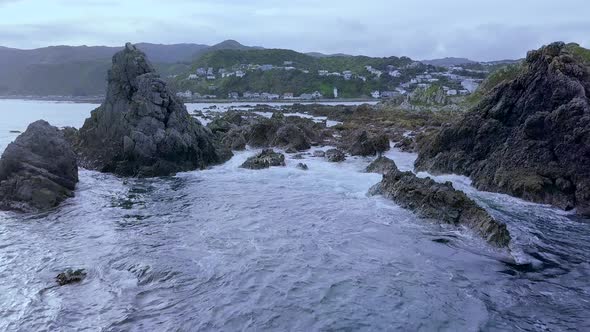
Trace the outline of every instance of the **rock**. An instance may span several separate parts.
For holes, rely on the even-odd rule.
[[[291,158],[299,160],[304,159],[304,155],[301,153],[297,153],[299,154],[296,154]]]
[[[391,171],[396,171],[398,170],[396,165],[394,161],[386,157],[382,156],[373,161],[370,165],[367,166],[366,171],[366,172],[371,173],[376,173],[384,175]]]
[[[320,150],[316,150],[315,152],[314,150],[313,157],[317,157],[324,158],[326,154],[325,151]]]
[[[411,137],[403,137],[399,142],[395,143],[394,147],[399,149],[404,152],[412,152],[416,151],[416,140]]]
[[[9,144],[2,155],[0,162],[0,210],[14,210],[24,212],[30,212],[46,210],[55,207],[68,198],[74,196],[74,192],[78,179],[78,170],[76,156],[71,145],[65,138],[63,132],[41,119],[30,124],[25,132],[18,136],[15,141]]]
[[[21,133],[21,131],[17,130],[10,130],[9,133]]]
[[[73,283],[81,282],[87,275],[86,271],[84,269],[80,269],[76,270],[69,269],[61,273],[56,276],[56,282],[61,286]]]
[[[100,107],[93,111],[80,130],[76,149],[81,158],[80,163],[84,167],[125,176],[149,177],[170,175],[177,172],[198,169],[225,161],[231,153],[214,142],[214,137],[210,130],[204,127],[188,113],[183,103],[177,99],[164,82],[156,73],[144,54],[129,42],[123,50],[114,55],[112,67],[108,75],[108,85],[106,99]]]
[[[243,130],[236,128],[231,128],[226,134],[221,137],[221,143],[228,148],[232,150],[244,150],[246,147],[246,139]]]
[[[281,124],[277,120],[269,119],[261,119],[261,120],[253,124],[250,128],[248,145],[256,148],[263,147],[269,147],[273,142],[275,138],[277,130],[278,130]]]
[[[420,148],[420,153],[415,165],[418,170],[425,170],[435,173],[454,173],[469,176],[473,181],[474,186],[481,190],[501,192],[535,202],[551,204],[565,210],[577,209],[578,213],[590,216],[590,196],[587,191],[590,184],[590,74],[586,63],[571,50],[580,46],[555,43],[528,54],[524,64],[518,69],[513,79],[504,81],[491,90],[459,123],[444,127],[428,144]]]
[[[296,167],[301,170],[305,170],[305,171],[309,169],[307,165],[304,163],[298,163]]]
[[[330,149],[326,151],[325,155],[328,161],[331,162],[341,162],[345,160],[345,154],[341,151],[337,149]]]
[[[310,143],[302,129],[293,124],[286,124],[278,129],[272,145],[279,147],[288,147],[300,151],[306,150],[310,148]]]
[[[243,168],[253,169],[254,170],[268,168],[272,166],[285,166],[285,157],[282,153],[278,153],[271,149],[265,149],[260,153],[247,159],[241,166]]]
[[[352,136],[350,146],[347,148],[349,153],[354,156],[370,156],[380,154],[385,151],[389,150],[390,146],[388,137],[382,134],[370,136],[366,130],[360,130],[353,133]]]
[[[421,217],[434,219],[446,223],[454,225],[464,225],[474,230],[490,243],[499,247],[505,247],[509,244],[510,236],[506,226],[492,218],[486,211],[469,198],[462,192],[454,189],[450,182],[440,184],[429,178],[419,178],[411,172],[404,172],[394,169],[386,174],[381,182],[369,190],[371,195],[380,194],[394,201],[402,207],[413,211]]]

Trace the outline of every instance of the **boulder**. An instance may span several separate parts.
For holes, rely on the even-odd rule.
[[[350,154],[354,156],[371,156],[375,155],[380,154],[385,151],[389,150],[390,146],[388,137],[385,134],[371,135],[365,130],[358,130],[352,134],[352,136],[350,139],[350,145],[346,148]]]
[[[306,150],[310,148],[310,143],[303,131],[297,126],[293,124],[286,124],[277,130],[276,135],[272,144],[273,146],[280,147],[285,147],[294,149],[298,151]]]
[[[314,150],[313,157],[317,157],[324,158],[326,154],[325,151],[320,150],[316,150],[315,152]]]
[[[265,149],[258,154],[254,156],[247,159],[240,167],[250,169],[256,170],[261,169],[268,168],[272,166],[285,166],[285,157],[282,153],[278,153],[271,149]]]
[[[499,247],[506,247],[510,241],[510,235],[505,225],[497,221],[462,192],[454,189],[450,182],[438,183],[429,178],[419,178],[411,172],[400,172],[397,168],[384,175],[383,180],[370,190],[370,194],[380,194],[392,200],[402,207],[413,211],[419,216],[458,226],[463,225],[472,229],[492,244]]]
[[[80,130],[76,144],[76,149],[80,156],[80,164],[84,167],[125,176],[149,177],[170,175],[178,172],[204,168],[227,160],[232,154],[215,143],[213,134],[190,115],[181,101],[177,100],[164,81],[156,73],[144,54],[129,42],[123,50],[113,56],[112,67],[108,74],[108,85],[106,98],[102,105],[93,111]]]
[[[370,164],[367,166],[366,171],[368,173],[376,173],[384,175],[391,171],[396,171],[398,170],[396,165],[394,161],[386,157],[383,157],[383,156],[376,159]]]
[[[67,269],[67,270],[61,273],[56,276],[56,282],[61,286],[74,283],[81,282],[87,275],[86,271],[83,269],[74,270],[70,269]]]
[[[474,186],[481,190],[501,192],[535,202],[551,204],[565,210],[577,209],[578,213],[590,216],[590,101],[590,73],[588,63],[577,54],[583,53],[579,45],[555,43],[529,53],[523,65],[516,70],[513,78],[503,81],[488,92],[483,98],[459,123],[446,126],[425,145],[419,148],[420,152],[415,164],[417,170],[424,170],[434,173],[454,173],[469,176],[473,181]]]
[[[229,149],[234,150],[244,150],[246,147],[246,138],[243,130],[239,128],[231,128],[227,133],[222,136],[221,141],[222,144]]]
[[[297,168],[301,170],[303,170],[307,171],[309,169],[307,165],[304,163],[298,163],[296,167]]]
[[[346,159],[345,154],[341,151],[337,149],[330,149],[326,151],[325,156],[329,162],[341,162],[345,160]]]
[[[68,198],[74,196],[74,192],[78,179],[78,171],[76,155],[71,145],[65,138],[63,132],[41,119],[30,124],[25,132],[18,136],[15,141],[9,144],[2,155],[0,162],[0,210],[14,210],[24,212],[32,212],[45,210],[55,207]]]

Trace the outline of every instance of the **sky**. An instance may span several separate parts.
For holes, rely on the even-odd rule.
[[[176,43],[195,43],[212,45],[227,39],[234,39],[246,45],[270,48],[285,48],[305,52],[360,54],[372,56],[408,56],[414,59],[428,59],[444,57],[464,57],[481,61],[523,58],[527,51],[557,40],[575,42],[590,48],[590,0],[366,0],[362,1],[342,0],[73,0],[0,0],[0,46],[28,49],[53,45],[122,45],[127,41],[169,44]]]

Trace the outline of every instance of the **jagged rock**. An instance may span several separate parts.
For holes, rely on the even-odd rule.
[[[443,128],[429,144],[420,149],[420,153],[415,165],[418,170],[426,170],[436,173],[455,173],[469,176],[478,189],[505,193],[535,202],[551,204],[566,210],[576,208],[579,214],[590,215],[590,75],[587,65],[569,49],[575,46],[555,43],[528,54],[525,62],[512,80],[505,81],[491,90],[476,107],[466,114],[465,118],[457,124]]]
[[[0,209],[27,212],[38,211],[53,208],[69,197],[73,197],[75,188],[78,181],[78,170],[76,156],[71,145],[65,138],[62,132],[45,121],[40,120],[30,124],[25,132],[18,136],[15,141],[9,144],[2,155],[0,162]]]
[[[245,135],[242,129],[238,128],[231,128],[227,133],[223,135],[221,139],[221,143],[228,148],[232,150],[244,150],[246,146],[246,140]]]
[[[304,159],[304,155],[300,153],[296,154],[291,158],[298,160]]]
[[[345,160],[345,154],[341,151],[337,149],[330,149],[326,151],[325,156],[329,162],[341,162]]]
[[[297,168],[301,170],[305,170],[305,171],[309,169],[307,165],[304,163],[298,163],[296,167]]]
[[[272,143],[281,124],[277,121],[272,119],[263,119],[253,124],[250,128],[248,145],[255,147],[269,147]]]
[[[73,283],[81,282],[87,275],[86,271],[84,269],[80,269],[76,270],[69,269],[61,273],[56,276],[56,282],[61,286],[62,286]]]
[[[190,115],[182,102],[171,93],[166,84],[156,73],[144,54],[134,46],[128,43],[123,50],[113,55],[113,64],[108,76],[108,85],[106,99],[100,107],[93,111],[80,130],[76,148],[81,157],[80,164],[84,167],[126,176],[137,176],[144,177],[170,175],[177,172],[203,168],[226,160],[231,153],[214,144],[214,135]]]
[[[374,195],[379,194],[394,201],[402,207],[413,211],[421,217],[434,219],[446,223],[454,225],[464,225],[474,230],[492,244],[501,247],[507,246],[511,238],[505,225],[495,220],[482,208],[460,191],[454,189],[450,182],[438,183],[429,178],[419,178],[411,172],[400,172],[397,168],[384,175],[383,180],[370,190],[370,194]]]
[[[306,150],[310,148],[310,143],[303,131],[300,128],[293,124],[286,124],[278,129],[272,145],[279,147],[287,147],[292,148],[298,151]]]
[[[366,171],[366,172],[371,173],[376,173],[384,175],[391,171],[396,171],[398,170],[396,165],[394,161],[386,157],[381,156],[372,162],[372,163],[367,166]]]
[[[264,149],[263,151],[256,155],[247,159],[241,166],[242,168],[255,169],[253,170],[268,168],[272,166],[285,166],[285,157],[282,153],[278,153],[271,149]]]
[[[351,142],[347,149],[350,154],[354,156],[370,156],[382,153],[383,152],[389,150],[390,146],[388,137],[382,134],[370,136],[366,130],[360,130],[353,133],[351,138]]]
[[[314,150],[313,157],[317,157],[324,158],[326,154],[325,151],[320,150],[316,150],[315,152]]]
[[[416,151],[416,142],[414,138],[410,137],[403,137],[399,142],[395,143],[394,147],[399,149],[404,152],[412,152]]]

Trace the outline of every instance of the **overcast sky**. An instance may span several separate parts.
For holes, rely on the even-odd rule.
[[[374,56],[406,55],[416,59],[425,59],[449,56],[466,57],[477,60],[489,60],[524,57],[526,51],[555,40],[574,41],[586,47],[590,47],[590,0],[366,0],[362,1],[336,0],[82,0],[0,0],[0,45],[19,48],[33,48],[51,45],[121,45],[125,42],[180,43],[214,44],[227,39],[234,39],[246,45],[256,45],[271,48],[286,48],[307,52],[362,54]]]

